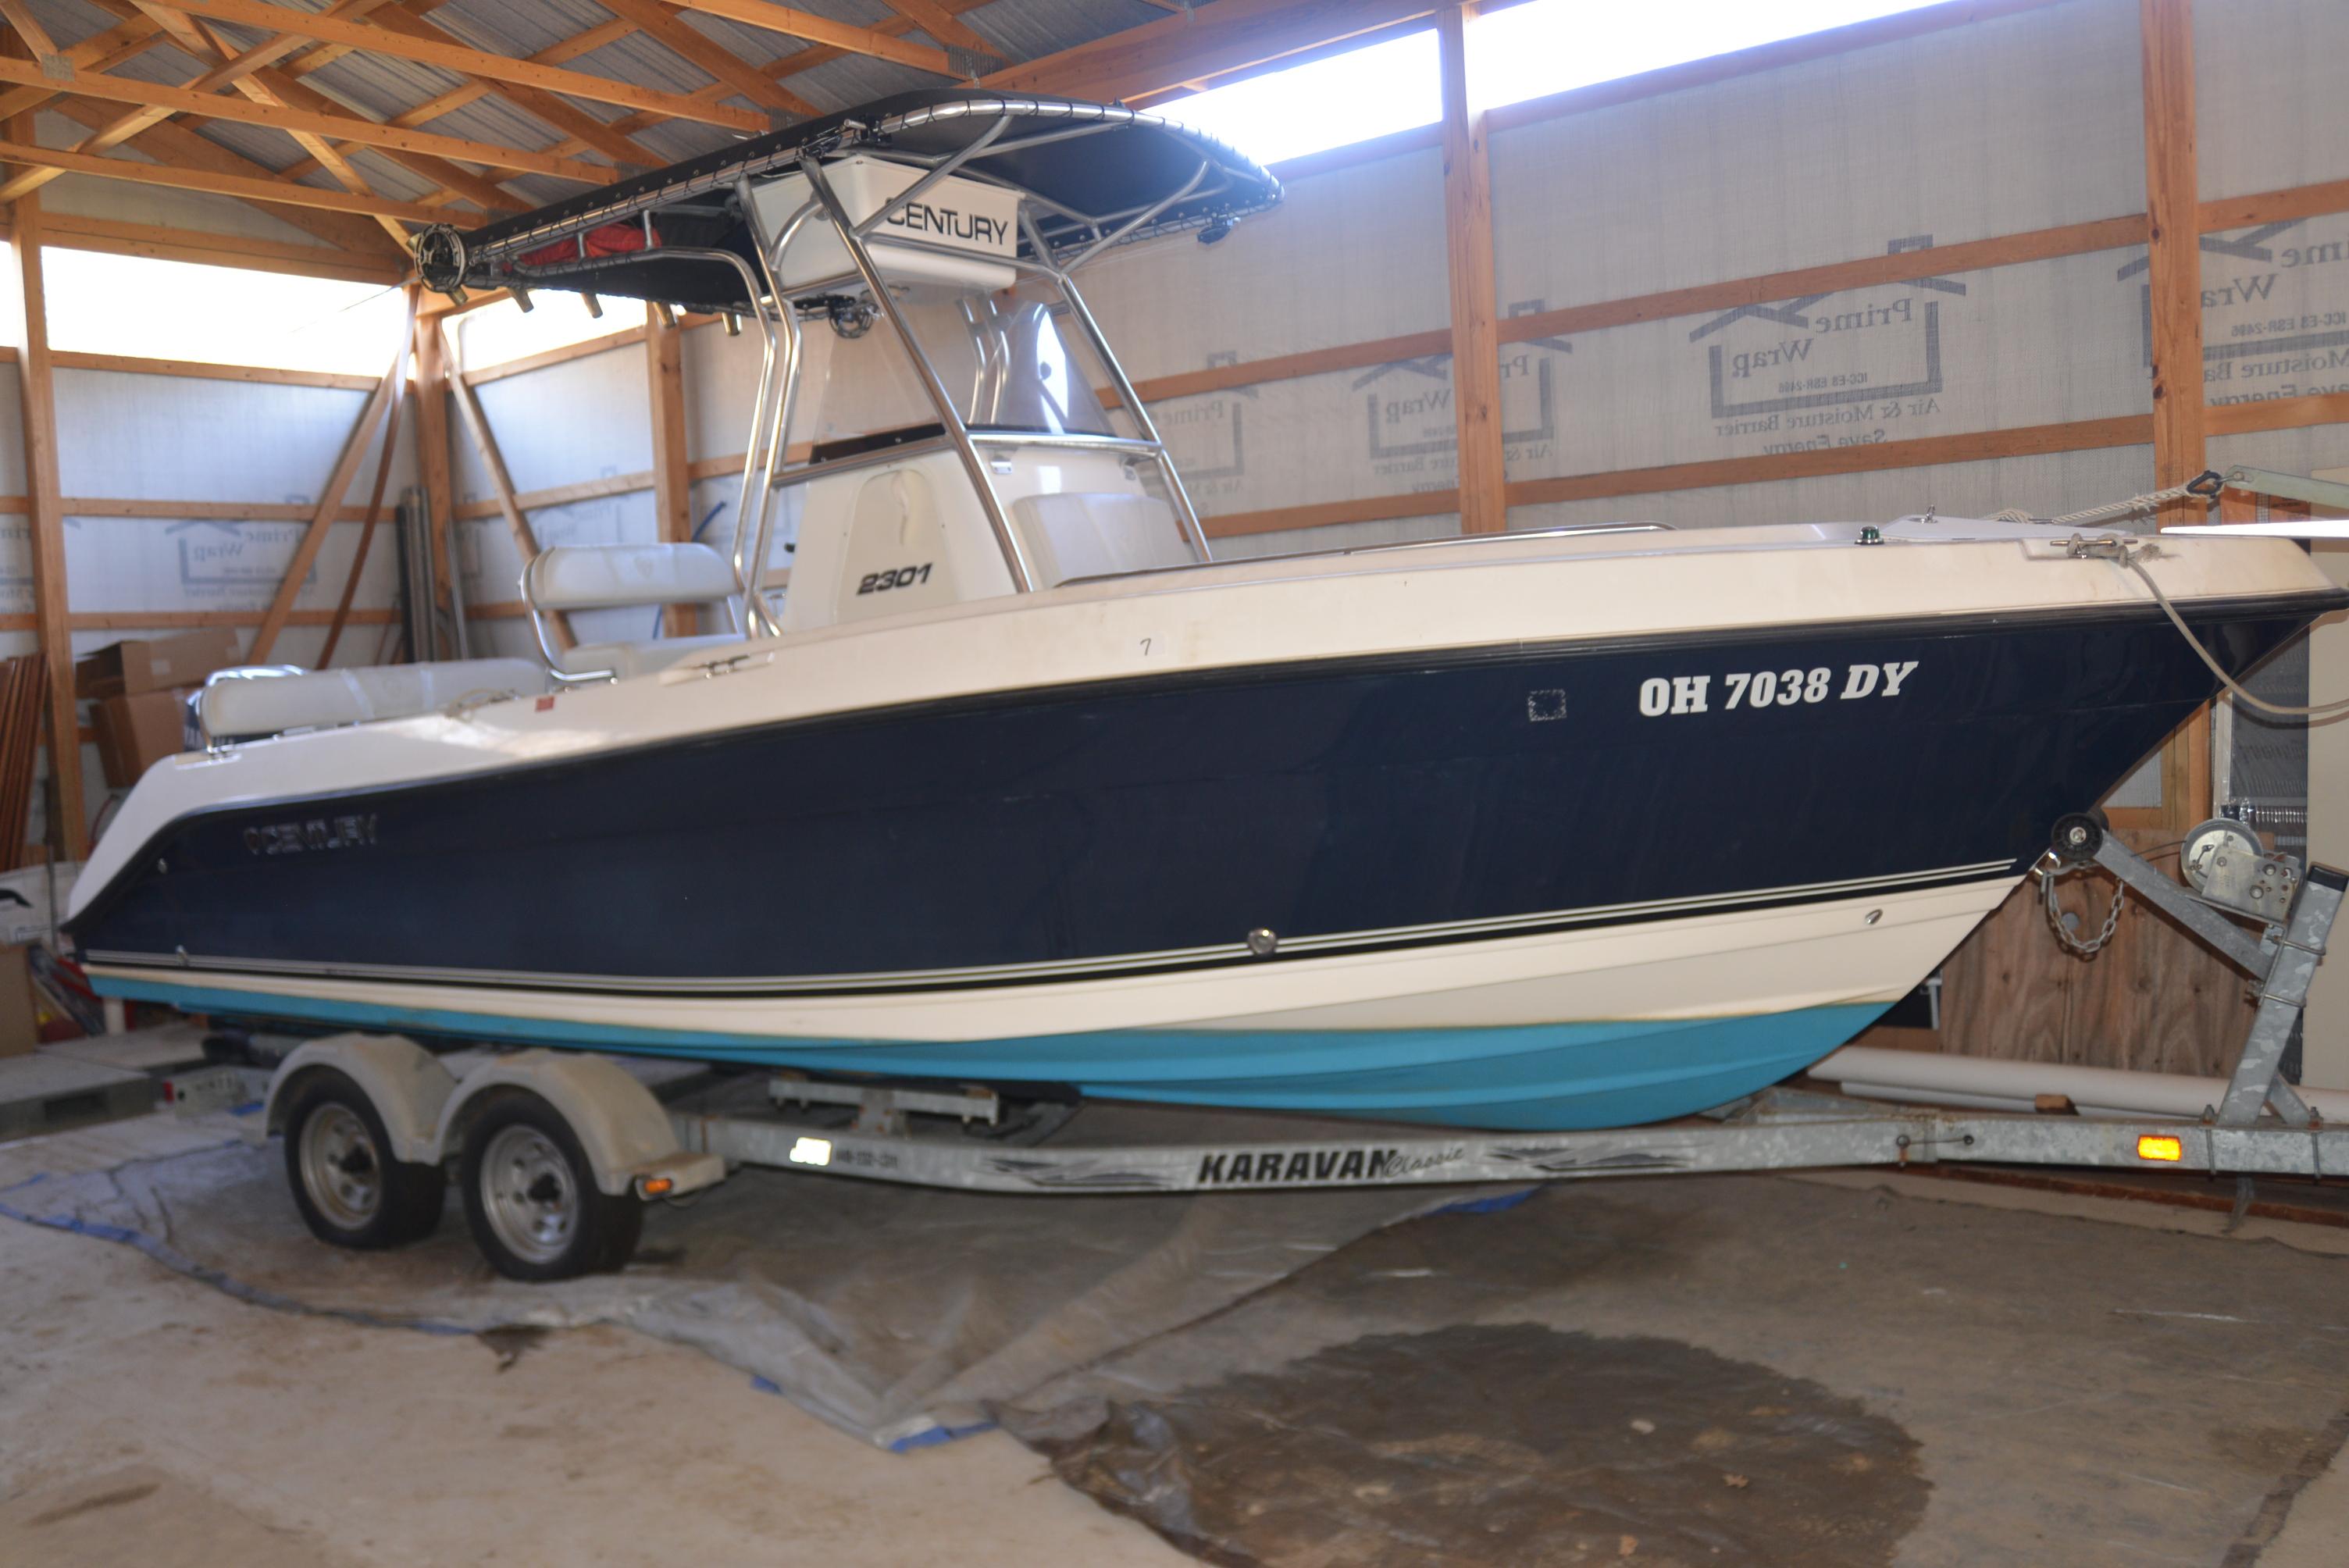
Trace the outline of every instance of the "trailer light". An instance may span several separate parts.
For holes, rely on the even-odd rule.
[[[829,1140],[818,1138],[802,1136],[797,1140],[788,1157],[791,1163],[815,1166],[827,1166],[831,1161],[832,1145]]]
[[[643,1179],[639,1183],[640,1194],[646,1198],[659,1198],[667,1195],[674,1190],[675,1182],[671,1177],[658,1176]]]
[[[2151,1161],[2178,1162],[2183,1160],[2183,1140],[2176,1136],[2155,1135],[2141,1135],[2137,1141],[2137,1151],[2140,1159]]]

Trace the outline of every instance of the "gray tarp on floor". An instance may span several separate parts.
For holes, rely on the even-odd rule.
[[[759,1377],[823,1418],[884,1446],[911,1447],[986,1421],[985,1407],[1102,1356],[1223,1308],[1378,1227],[1467,1196],[1459,1189],[1149,1197],[1029,1197],[924,1191],[831,1178],[748,1170],[685,1204],[650,1209],[637,1261],[623,1274],[539,1286],[497,1278],[471,1245],[453,1191],[440,1231],[425,1243],[391,1253],[351,1253],[319,1244],[301,1224],[287,1191],[281,1148],[234,1142],[91,1173],[36,1178],[0,1191],[0,1203],[18,1215],[143,1245],[159,1258],[266,1303],[457,1331],[613,1322],[696,1346]]]
[[[1000,1412],[1005,1427],[1051,1457],[1063,1479],[1215,1563],[1299,1568],[1516,1568],[1618,1562],[1676,1568],[1800,1563],[1803,1568],[1969,1568],[1981,1563],[2247,1565],[2349,1432],[2349,1259],[2253,1243],[1930,1200],[1938,1184],[1909,1180],[1878,1191],[1764,1177],[1678,1177],[1549,1187],[1505,1214],[1398,1225],[1364,1238],[1234,1308],[1048,1383]]]

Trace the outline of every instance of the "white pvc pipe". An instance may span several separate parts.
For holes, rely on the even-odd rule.
[[[1982,1109],[2032,1110],[2038,1095],[2063,1096],[2084,1114],[2197,1119],[2221,1101],[2227,1086],[2223,1078],[1964,1057],[1876,1047],[1845,1047],[1808,1070],[1810,1077],[1839,1084],[1845,1092],[1862,1098],[1944,1102]],[[2349,1121],[2349,1091],[2301,1089],[2301,1098],[2327,1121]]]

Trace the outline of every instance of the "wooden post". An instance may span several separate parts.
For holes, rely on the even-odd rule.
[[[2192,0],[2140,0],[2148,242],[2149,328],[2156,487],[2183,483],[2206,467]],[[2209,714],[2203,709],[2191,717],[2166,747],[2162,770],[2164,825],[2180,830],[2211,814]],[[2163,522],[2201,521],[2203,504],[2193,500],[2162,510]]]
[[[693,537],[685,399],[682,373],[682,327],[665,321],[659,311],[648,312],[646,348],[654,462],[654,496],[657,538],[664,542],[688,542]],[[664,615],[667,635],[684,636],[698,631],[696,605],[668,605]]]
[[[248,663],[264,663],[286,624],[304,582],[327,538],[359,468],[393,401],[404,366],[404,356],[398,356],[367,399],[354,424],[246,654]]]
[[[416,366],[417,438],[433,552],[433,583],[428,586],[436,606],[453,604],[450,592],[450,574],[457,571],[453,487],[448,409],[447,347],[439,317],[419,317],[416,325]],[[438,648],[410,649],[410,658],[426,662],[437,656]]]
[[[525,568],[540,551],[533,531],[518,502],[515,488],[476,393],[460,373],[449,377],[450,393],[491,480],[497,501]],[[566,653],[576,645],[565,614],[558,611],[547,616],[555,647]]]
[[[26,342],[17,358],[31,560],[37,636],[47,674],[47,740],[57,820],[52,836],[68,859],[80,860],[88,852],[88,824],[70,631],[59,461],[43,268],[41,209],[38,195],[26,195],[12,204],[13,242],[20,275]],[[12,121],[10,135],[26,142],[34,135],[29,113]],[[19,851],[14,846],[4,847],[12,864]],[[11,36],[11,50],[22,51],[23,40]]]
[[[1474,19],[1475,5],[1464,2],[1440,7],[1435,15],[1442,62],[1442,140],[1452,339],[1453,379],[1462,531],[1469,535],[1506,531],[1506,458],[1502,422],[1491,199],[1485,115],[1469,98],[1464,50],[1467,24]]]
[[[407,319],[395,351],[390,407],[385,426],[378,468],[347,579],[316,661],[317,668],[328,668],[349,618],[376,531],[379,525],[390,471],[395,462],[409,379],[406,364],[414,344],[416,314],[421,293],[421,284],[409,284]]]

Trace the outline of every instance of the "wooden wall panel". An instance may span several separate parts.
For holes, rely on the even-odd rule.
[[[2131,897],[2109,946],[2085,959],[2066,950],[2049,927],[2037,882],[2028,880],[1952,954],[1943,967],[1942,1021],[1938,1047],[1951,1054],[2209,1076],[2226,1073],[2253,1015],[2243,976],[2167,916]],[[2102,872],[2066,878],[2058,885],[2061,901],[2092,933],[2104,920],[2115,883]],[[2121,840],[2166,868],[2174,850],[2175,833],[2121,830]]]

